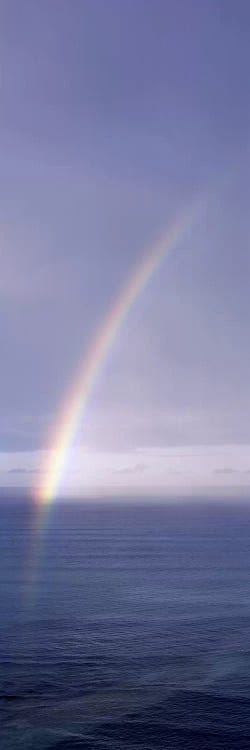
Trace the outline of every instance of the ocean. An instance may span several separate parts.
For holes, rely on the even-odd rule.
[[[0,507],[1,529],[0,603],[1,607],[0,632],[1,667],[0,682],[1,726],[0,750],[73,750],[77,748],[88,750],[191,750],[250,749],[250,507],[235,503],[230,505],[211,503],[159,505],[155,503],[140,505],[55,504],[48,514],[41,533],[37,529],[34,508],[27,502],[2,503]]]

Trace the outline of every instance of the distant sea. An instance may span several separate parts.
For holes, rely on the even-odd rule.
[[[185,750],[250,750],[250,506],[238,504],[153,505],[141,506],[54,505],[47,516],[42,535],[37,532],[34,508],[27,503],[0,504],[0,613],[1,668],[0,672],[1,750],[57,750],[83,748],[87,750]]]

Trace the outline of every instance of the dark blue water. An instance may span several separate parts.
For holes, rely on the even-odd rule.
[[[1,618],[0,630],[1,646],[1,748],[53,749],[122,750],[190,749],[194,750],[245,749],[250,747],[250,511],[245,507],[155,507],[139,508],[53,507],[41,547],[34,533],[34,510],[28,505],[10,503],[8,508],[1,505],[1,566],[0,570]]]

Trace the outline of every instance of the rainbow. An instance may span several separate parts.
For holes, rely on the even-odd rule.
[[[75,434],[80,420],[83,416],[90,396],[101,368],[129,311],[167,254],[176,247],[192,224],[197,216],[201,202],[196,200],[179,218],[172,223],[136,267],[108,312],[83,358],[64,401],[60,408],[54,423],[54,428],[45,451],[45,461],[41,469],[42,481],[40,487],[34,489],[33,495],[40,507],[47,507],[58,494],[69,450],[74,440]]]

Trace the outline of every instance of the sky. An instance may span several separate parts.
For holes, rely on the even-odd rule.
[[[47,455],[48,435],[66,398],[77,368],[109,308],[132,271],[159,236],[195,197],[204,195],[203,210],[188,234],[158,269],[129,312],[100,371],[66,462],[59,492],[76,496],[156,495],[250,491],[250,354],[249,321],[250,312],[249,127],[250,6],[247,0],[91,0],[42,0],[2,0],[0,6],[1,77],[0,158],[1,162],[0,201],[1,250],[0,299],[0,487],[35,487],[43,482],[42,466]]]

